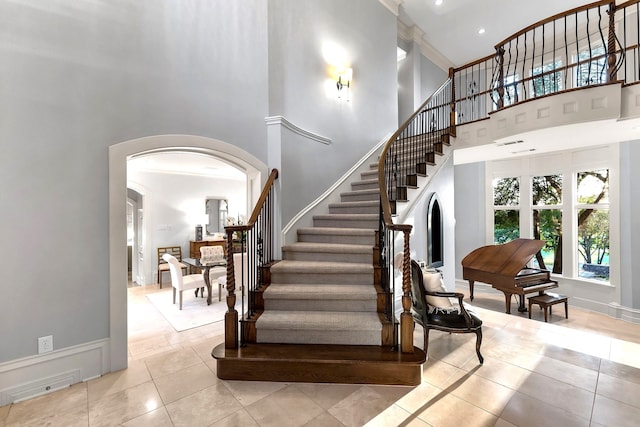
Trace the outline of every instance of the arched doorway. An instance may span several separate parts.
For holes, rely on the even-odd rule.
[[[126,208],[127,196],[127,159],[137,154],[148,152],[159,152],[165,150],[179,150],[196,152],[217,157],[235,165],[246,172],[249,197],[250,203],[254,204],[258,198],[268,170],[265,164],[250,154],[233,145],[215,139],[190,135],[161,135],[136,139],[109,146],[109,237],[110,329],[109,333],[110,343],[110,359],[108,364],[111,371],[127,368],[127,222]]]

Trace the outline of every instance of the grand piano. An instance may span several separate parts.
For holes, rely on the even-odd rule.
[[[474,294],[474,281],[490,284],[494,288],[503,292],[505,296],[506,313],[511,314],[511,295],[518,295],[519,301],[518,311],[527,312],[524,299],[525,294],[537,292],[543,294],[545,290],[558,287],[557,281],[551,280],[549,271],[526,267],[532,258],[544,245],[545,241],[530,239],[518,239],[499,245],[490,245],[477,248],[462,259],[463,279],[468,280],[470,288],[470,298],[473,302]]]

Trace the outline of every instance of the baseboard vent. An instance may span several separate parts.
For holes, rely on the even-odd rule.
[[[82,381],[81,373],[79,369],[66,372],[50,377],[41,379],[13,387],[9,389],[0,390],[0,405],[4,405],[18,402],[24,400],[29,399],[68,387],[73,384],[78,383]]]

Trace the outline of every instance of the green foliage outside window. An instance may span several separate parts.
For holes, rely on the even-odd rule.
[[[519,228],[519,211],[515,210],[496,210],[494,218],[494,240],[495,244],[502,244],[516,239],[520,237]]]

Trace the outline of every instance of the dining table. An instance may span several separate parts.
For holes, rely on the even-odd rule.
[[[210,281],[210,276],[209,274],[211,267],[226,266],[226,259],[219,260],[205,261],[199,258],[182,258],[182,262],[188,266],[190,274],[195,274],[195,272],[200,271],[202,272],[204,281],[206,285],[207,289],[207,305],[211,304],[212,287]],[[199,289],[196,289],[195,294],[197,298]]]

